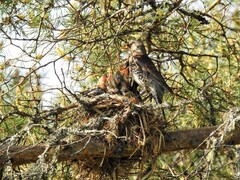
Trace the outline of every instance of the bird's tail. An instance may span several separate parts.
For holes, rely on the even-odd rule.
[[[173,90],[166,84],[166,86],[164,86],[165,90],[166,90],[172,94],[174,94]]]
[[[162,102],[163,97],[165,90],[166,89],[160,86],[153,86],[155,87],[151,87],[151,93],[153,97],[156,102],[156,103],[161,104]]]
[[[173,90],[170,88],[166,82],[161,74],[159,74],[159,79],[158,77],[157,81],[155,81],[158,85],[159,86],[160,86],[165,90],[171,93],[172,94],[174,94]]]

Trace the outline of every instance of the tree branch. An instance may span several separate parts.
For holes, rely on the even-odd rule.
[[[129,147],[121,150],[121,152],[116,153],[116,146],[110,146],[104,141],[97,137],[87,137],[75,142],[70,144],[51,146],[49,152],[48,150],[46,154],[49,158],[54,155],[57,155],[58,161],[75,160],[75,159],[82,160],[90,158],[118,157],[135,157],[140,156],[140,150],[136,151],[136,147],[131,147],[129,144]],[[197,148],[201,148],[205,147],[205,140],[212,135],[215,136],[213,132],[217,131],[217,126],[212,127],[206,127],[195,129],[187,130],[173,131],[165,133],[165,147],[163,148],[163,152],[168,152],[172,151],[192,149]],[[35,162],[37,161],[39,157],[43,154],[46,148],[49,148],[47,145],[41,144],[42,145],[30,146],[15,146],[7,147],[6,145],[0,147],[0,168],[2,168],[6,162],[10,160],[14,166]],[[240,135],[239,133],[232,136],[225,144],[229,145],[240,144]],[[58,152],[54,150],[57,146],[60,147]]]

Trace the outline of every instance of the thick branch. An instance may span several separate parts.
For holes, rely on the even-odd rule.
[[[94,137],[90,137],[72,144],[60,145],[60,149],[58,153],[58,161],[72,160],[75,159],[83,160],[87,158],[103,157],[128,157],[139,156],[140,152],[136,151],[136,147],[131,147],[127,149],[123,149],[120,153],[116,153],[116,147],[112,147],[108,146],[105,142],[100,139]],[[209,135],[217,129],[217,127],[203,127],[205,128],[167,132],[165,135],[165,146],[163,150],[164,152],[177,151],[177,150],[192,149],[199,147],[204,147],[204,140],[209,137]],[[33,147],[27,146],[13,146],[8,149],[2,146],[1,149],[0,163],[0,167],[3,167],[6,161],[11,160],[14,165],[19,165],[34,162],[38,159],[39,155],[41,155],[47,147],[46,145],[38,145]],[[240,144],[240,135],[237,134],[231,138],[226,144]],[[56,147],[51,147],[51,148],[47,155],[51,157],[54,153],[53,149]]]

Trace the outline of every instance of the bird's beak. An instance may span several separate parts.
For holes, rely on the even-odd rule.
[[[130,48],[130,45],[128,44],[123,44],[121,47],[121,49],[125,50]]]

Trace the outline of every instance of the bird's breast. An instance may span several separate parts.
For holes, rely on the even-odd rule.
[[[141,75],[137,73],[133,73],[133,76],[134,82],[135,80],[138,85],[142,85],[143,87],[144,83],[141,76],[139,76]]]

